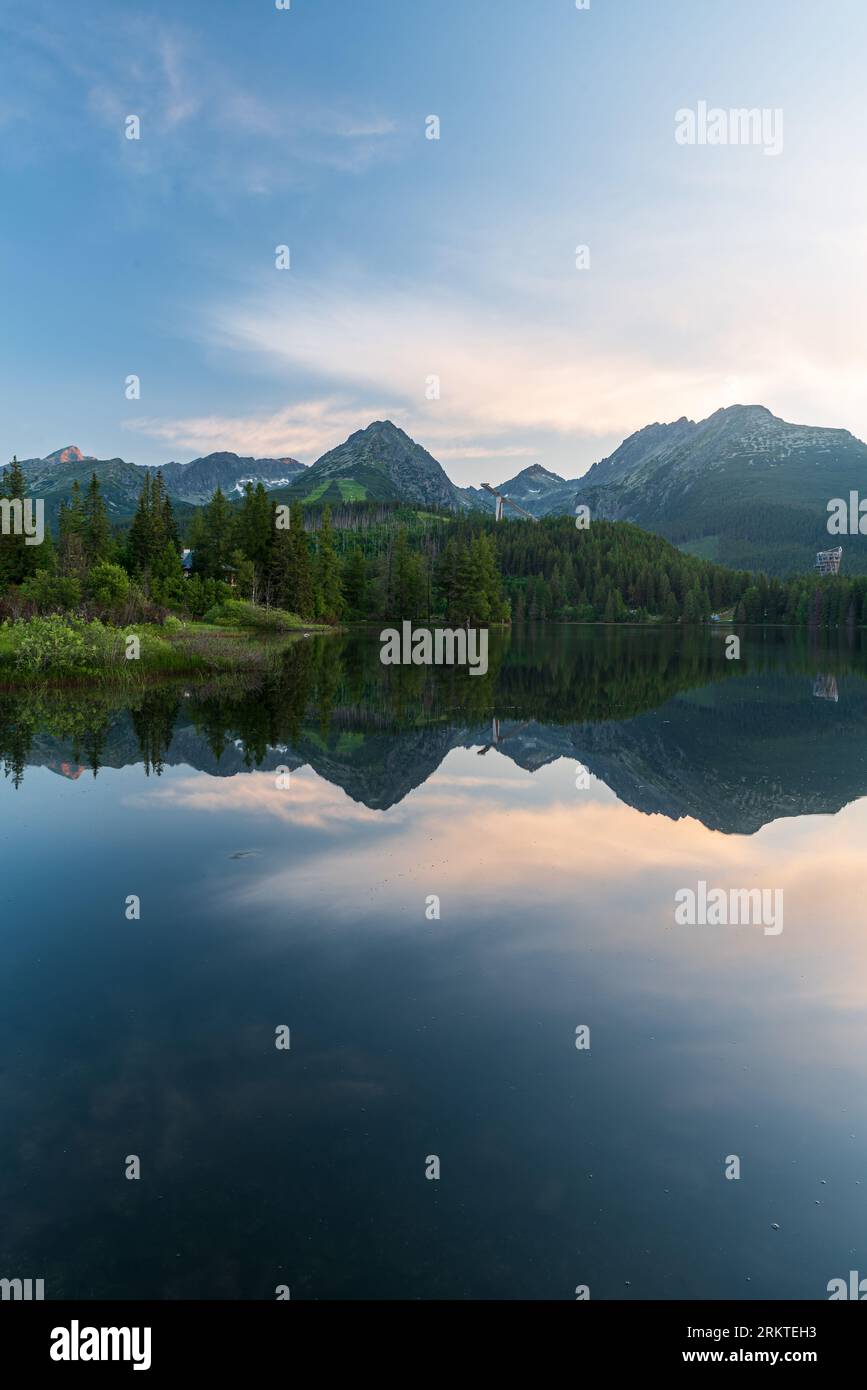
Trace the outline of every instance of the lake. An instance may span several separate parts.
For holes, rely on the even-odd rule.
[[[744,636],[741,660],[726,660],[723,632],[541,626],[492,635],[488,675],[381,665],[376,632],[299,640],[263,685],[232,681],[156,686],[131,698],[76,691],[1,694],[2,818],[0,1276],[44,1278],[46,1298],[274,1299],[283,1287],[296,1299],[574,1299],[580,1285],[595,1299],[826,1298],[827,1281],[867,1267],[867,892],[867,657],[858,638],[826,641],[770,629]],[[703,884],[728,896],[759,887],[781,893],[780,925],[677,922],[676,894]]]

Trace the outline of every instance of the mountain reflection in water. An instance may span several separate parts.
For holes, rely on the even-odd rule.
[[[722,633],[543,627],[492,634],[490,673],[479,679],[453,669],[382,666],[375,634],[316,638],[289,647],[279,672],[260,685],[218,681],[196,686],[162,685],[125,702],[71,691],[0,695],[0,755],[13,782],[20,782],[27,766],[45,766],[67,777],[140,763],[148,775],[181,765],[218,777],[307,766],[369,808],[387,812],[425,782],[454,748],[478,748],[481,756],[494,750],[531,773],[563,757],[580,763],[632,808],[677,819],[687,816],[726,833],[749,834],[779,817],[834,812],[867,792],[867,659],[859,643],[821,644],[776,629],[746,640],[742,661],[726,660]]]

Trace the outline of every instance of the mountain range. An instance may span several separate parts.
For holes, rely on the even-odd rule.
[[[568,514],[584,503],[594,518],[629,521],[668,539],[685,551],[730,567],[783,575],[810,567],[817,550],[837,543],[827,532],[828,500],[849,495],[850,490],[867,491],[867,446],[848,431],[790,424],[761,406],[733,406],[719,410],[698,423],[684,417],[670,424],[654,423],[630,436],[608,457],[594,464],[582,478],[568,481],[535,464],[498,488],[537,517]],[[867,572],[867,540],[861,536],[844,538],[845,572]],[[477,504],[493,509],[493,498],[480,490]]]
[[[628,520],[665,537],[687,551],[735,568],[761,568],[781,575],[810,564],[816,550],[837,543],[827,534],[828,501],[867,488],[867,446],[847,430],[800,426],[785,422],[762,406],[735,406],[720,410],[698,423],[683,418],[670,425],[652,425],[631,436],[608,458],[594,465],[580,481],[575,500],[589,505],[592,516]],[[867,543],[861,536],[843,540],[847,571],[867,569]]]
[[[228,497],[241,494],[247,482],[262,483],[268,491],[289,486],[300,473],[307,471],[304,464],[291,457],[273,458],[240,457],[232,452],[217,452],[185,464],[174,461],[162,466],[161,470],[167,490],[171,496],[195,505],[207,502],[219,486]]]
[[[583,502],[593,517],[629,521],[665,537],[684,550],[732,567],[786,574],[810,567],[816,551],[833,543],[827,532],[828,501],[867,488],[867,445],[846,430],[794,425],[775,416],[763,406],[733,406],[718,410],[704,420],[652,424],[634,434],[580,478],[566,479],[536,463],[496,487],[536,518],[570,514]],[[252,458],[224,452],[162,467],[168,493],[182,509],[205,502],[219,485],[228,496],[241,494],[245,481],[260,482],[281,500],[300,500],[317,504],[358,501],[396,501],[458,512],[494,510],[494,498],[481,488],[455,486],[437,460],[393,422],[376,420],[307,467],[294,458]],[[95,470],[112,519],[122,523],[132,515],[141,487],[142,466],[117,458],[99,461],[70,445],[43,458],[23,461],[24,471],[33,494],[43,497],[52,520],[76,476],[83,487]],[[867,537],[844,537],[844,572],[867,572]]]
[[[96,472],[111,521],[119,523],[128,521],[133,515],[141,490],[144,471],[156,472],[119,457],[103,460],[85,454],[76,446],[66,446],[41,459],[33,458],[20,461],[29,489],[45,501],[47,515],[52,522],[56,521],[61,501],[68,500],[73,482],[77,479],[82,490],[86,488],[92,473]],[[173,461],[161,467],[166,487],[182,519],[186,510],[208,501],[219,485],[228,497],[240,496],[247,481],[262,482],[269,491],[289,486],[305,466],[293,458],[253,458],[220,451],[184,464]]]

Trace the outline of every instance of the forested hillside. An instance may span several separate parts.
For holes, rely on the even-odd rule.
[[[667,541],[629,523],[595,519],[581,530],[570,516],[498,523],[488,516],[394,502],[341,502],[336,510],[295,500],[287,507],[262,484],[247,484],[241,502],[231,504],[218,486],[208,504],[179,519],[159,471],[144,474],[133,520],[127,528],[112,527],[95,470],[84,490],[74,478],[68,499],[61,500],[55,536],[49,530],[40,546],[11,530],[0,537],[0,589],[6,617],[62,612],[122,622],[160,620],[170,612],[195,618],[214,617],[229,600],[240,600],[266,613],[277,609],[307,623],[371,622],[399,618],[482,624],[532,621],[699,623],[722,613],[739,621],[854,627],[867,620],[867,577],[820,579],[811,573],[786,582],[735,571],[686,554]],[[21,467],[13,464],[0,483],[0,493],[10,505],[25,498],[27,483]]]

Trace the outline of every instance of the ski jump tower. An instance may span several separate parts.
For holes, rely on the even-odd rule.
[[[539,521],[537,518],[506,495],[498,491],[488,484],[484,483],[480,486],[495,498],[495,518],[497,522],[504,520],[504,506],[507,504],[519,513],[533,521]]]

